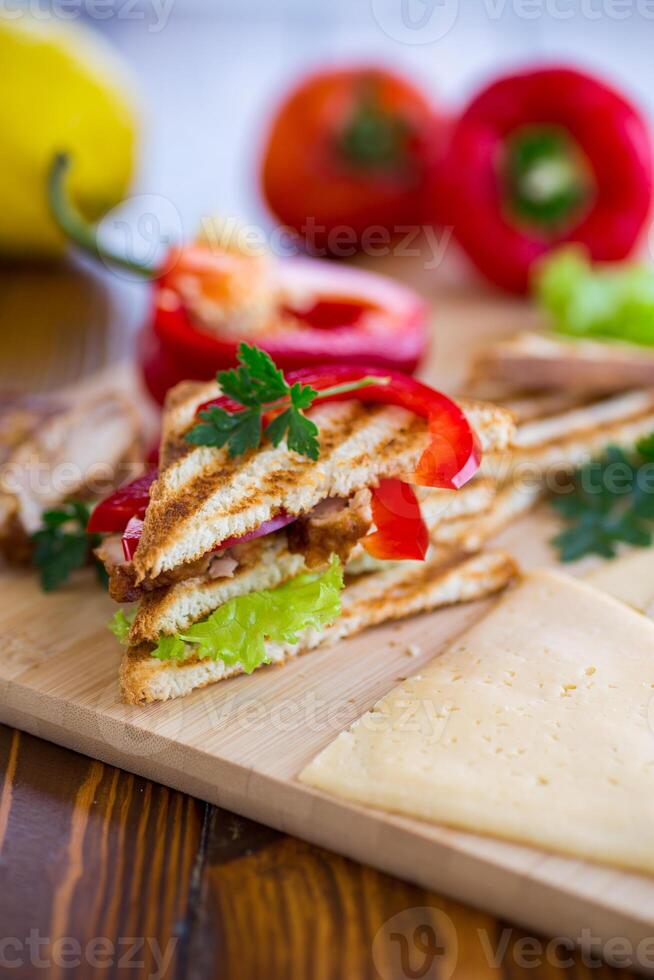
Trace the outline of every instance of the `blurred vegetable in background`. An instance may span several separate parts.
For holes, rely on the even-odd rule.
[[[613,338],[648,346],[654,346],[654,270],[645,266],[623,263],[593,267],[585,249],[569,245],[545,259],[534,268],[534,288],[537,298],[552,316],[554,327],[560,332],[582,338]]]
[[[268,204],[280,221],[298,231],[311,252],[349,254],[370,228],[394,231],[396,227],[423,223],[426,213],[426,190],[431,161],[444,137],[445,120],[436,114],[428,97],[403,78],[379,67],[356,67],[338,70],[325,70],[307,78],[293,89],[276,113],[266,142],[262,165],[262,189]]]
[[[283,259],[249,250],[246,243],[215,220],[210,234],[190,244],[170,246],[157,266],[135,261],[102,244],[97,228],[84,218],[67,195],[68,175],[72,162],[68,154],[55,154],[46,179],[49,209],[64,235],[88,254],[154,282],[152,317],[140,335],[139,357],[146,387],[157,401],[162,402],[168,389],[184,379],[211,379],[216,371],[236,364],[240,342],[255,340],[284,370],[326,363],[369,364],[413,373],[427,349],[427,306],[416,293],[390,278],[320,260],[304,258]]]
[[[531,264],[563,241],[584,244],[593,260],[608,261],[624,259],[633,249],[647,221],[652,198],[652,155],[647,127],[641,115],[622,95],[601,81],[570,67],[537,68],[498,78],[473,97],[454,125],[446,154],[433,190],[437,220],[454,225],[455,236],[479,271],[499,287],[518,292],[527,290]]]
[[[121,61],[101,37],[78,24],[53,18],[34,19],[23,10],[20,17],[0,16],[0,129],[2,148],[0,159],[0,255],[46,257],[62,254],[66,241],[50,214],[46,196],[46,174],[56,150],[74,152],[77,164],[68,189],[84,215],[95,220],[122,200],[134,171],[137,125],[129,79]]]

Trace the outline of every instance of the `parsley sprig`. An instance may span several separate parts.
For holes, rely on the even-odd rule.
[[[317,425],[303,413],[317,400],[330,395],[349,393],[372,385],[384,385],[390,383],[390,378],[369,376],[318,391],[310,385],[297,382],[290,385],[267,353],[254,346],[241,342],[238,353],[239,368],[218,372],[216,377],[224,394],[243,408],[231,413],[218,406],[211,406],[199,413],[200,422],[187,433],[186,440],[193,444],[220,448],[226,445],[230,456],[234,457],[259,446],[264,434],[276,447],[285,439],[289,449],[317,461],[320,451]],[[277,413],[273,419],[264,425],[264,415],[271,412]]]
[[[551,502],[568,526],[551,540],[562,562],[572,562],[588,554],[596,554],[606,558],[615,558],[618,543],[624,543],[641,547],[649,546],[652,542],[652,530],[654,526],[654,433],[636,444],[635,451],[629,452],[615,446],[609,446],[601,456],[577,470],[573,477],[571,491],[555,495]]]
[[[86,566],[92,559],[92,550],[100,544],[101,537],[97,534],[88,534],[86,529],[91,509],[87,503],[80,501],[72,501],[57,508],[45,511],[42,516],[42,527],[30,536],[33,543],[32,563],[40,570],[40,580],[42,589],[47,592],[55,590],[66,582],[74,570]],[[98,575],[103,580],[104,568],[97,562]]]

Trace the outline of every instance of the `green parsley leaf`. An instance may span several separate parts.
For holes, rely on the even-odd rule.
[[[195,445],[204,445],[219,448],[227,445],[230,456],[234,457],[243,453],[249,449],[258,447],[261,435],[261,409],[255,406],[232,414],[219,407],[213,406],[199,413],[201,422],[188,432],[186,440]]]
[[[619,447],[609,446],[600,457],[583,466],[573,475],[572,491],[555,495],[551,502],[568,526],[551,540],[562,562],[575,561],[588,554],[596,554],[609,559],[615,557],[618,544],[623,543],[639,547],[649,546],[652,542],[652,528],[654,518],[654,434],[638,443],[634,451],[630,453]]]
[[[291,387],[267,353],[242,342],[238,351],[239,368],[218,372],[217,377],[224,395],[244,408],[231,412],[215,405],[198,413],[200,420],[184,437],[192,444],[220,448],[226,445],[232,457],[259,446],[262,434],[261,424],[264,413],[277,413],[265,428],[264,433],[276,447],[286,438],[288,448],[317,461],[319,455],[318,429],[315,423],[305,417],[304,413],[316,399],[338,394],[342,395],[365,387],[390,384],[390,377],[368,376],[318,391],[297,381]]]
[[[309,385],[303,385],[297,382],[290,388],[289,393],[292,407],[298,411],[309,409],[320,393]]]
[[[317,425],[294,408],[289,408],[276,417],[266,428],[266,434],[275,446],[279,445],[285,436],[288,448],[315,461],[319,458],[320,450]]]
[[[641,438],[636,444],[636,451],[646,460],[654,461],[654,433],[649,434],[651,435]]]
[[[87,534],[86,527],[90,514],[90,505],[80,501],[73,501],[58,508],[45,511],[42,516],[42,527],[30,536],[33,544],[32,563],[39,570],[42,589],[47,592],[55,590],[68,580],[73,571],[86,565],[92,559],[92,549],[98,545],[100,540],[99,536]]]
[[[288,395],[289,388],[282,371],[278,369],[269,355],[255,346],[242,343],[239,346],[238,357],[241,367],[217,373],[217,379],[225,395],[245,406],[253,406],[275,401]]]

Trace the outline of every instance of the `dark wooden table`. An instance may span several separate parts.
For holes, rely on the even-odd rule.
[[[387,876],[171,790],[0,725],[0,976],[103,977],[233,978],[237,980],[338,980],[423,978],[445,980],[592,978],[606,980],[618,971],[584,961],[581,957],[481,912]],[[70,381],[130,352],[134,327],[144,312],[144,290],[76,269],[15,268],[0,271],[0,383],[43,389]],[[440,938],[421,928],[421,908],[438,907],[442,921],[451,925]],[[392,918],[405,909],[415,910],[400,921]]]

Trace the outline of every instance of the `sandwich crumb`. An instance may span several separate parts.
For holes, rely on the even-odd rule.
[[[421,647],[415,643],[410,643],[406,648],[405,652],[407,656],[413,657],[417,657],[421,655],[422,651]]]

